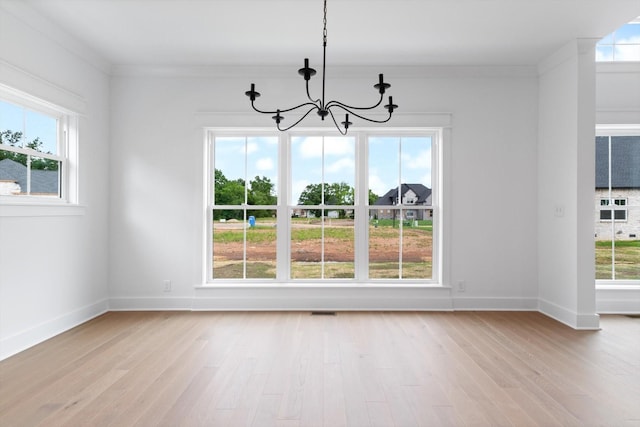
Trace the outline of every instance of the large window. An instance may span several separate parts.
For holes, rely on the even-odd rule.
[[[634,281],[640,281],[640,135],[612,133],[608,135],[603,135],[607,131],[599,131],[600,136],[596,137],[595,241],[596,265],[596,279],[603,281],[615,281],[619,283]]]
[[[347,136],[337,136],[319,132],[291,133],[239,133],[212,129],[207,134],[207,219],[209,234],[207,249],[207,278],[212,283],[243,280],[308,283],[320,281],[331,282],[413,282],[420,284],[439,283],[438,256],[435,243],[440,237],[437,221],[440,195],[436,177],[439,166],[440,130],[426,129],[421,131],[385,133],[354,132]]]
[[[26,96],[22,97],[16,93],[0,92],[0,200],[12,202],[49,202],[72,201],[70,186],[70,171],[69,150],[70,128],[75,121],[74,117],[45,103]]]

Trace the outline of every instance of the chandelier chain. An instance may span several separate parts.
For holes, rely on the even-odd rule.
[[[323,43],[326,47],[327,39],[327,0],[324,0],[324,13],[323,26],[324,24],[323,33]]]

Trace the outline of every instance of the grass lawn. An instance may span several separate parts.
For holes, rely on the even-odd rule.
[[[223,262],[217,261],[214,264],[213,270],[214,278],[219,279],[243,279],[243,266],[242,261]],[[276,269],[275,262],[247,262],[247,278],[272,279],[276,279]]]
[[[615,278],[618,280],[640,280],[640,240],[633,240],[629,241],[615,241]],[[612,241],[596,241],[595,245],[596,269],[596,279],[612,279]]]

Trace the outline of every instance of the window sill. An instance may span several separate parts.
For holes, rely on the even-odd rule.
[[[296,288],[300,289],[313,288],[337,288],[341,289],[360,288],[374,288],[387,289],[392,288],[396,289],[401,288],[412,288],[425,289],[429,288],[438,289],[449,289],[449,287],[434,283],[430,283],[410,282],[406,281],[400,282],[382,282],[378,283],[372,282],[328,282],[324,283],[320,282],[273,282],[269,283],[262,281],[250,282],[242,281],[236,282],[207,283],[200,285],[195,285],[194,289],[218,289],[241,288]]]
[[[85,214],[86,210],[85,206],[73,204],[35,204],[8,204],[2,203],[0,206],[0,217],[41,217],[64,216],[81,216]]]
[[[596,290],[640,290],[640,280],[611,280],[607,281],[603,280],[597,280],[596,283]]]

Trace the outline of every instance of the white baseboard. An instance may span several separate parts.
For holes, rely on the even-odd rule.
[[[126,310],[168,310],[261,311],[325,310],[340,311],[441,311],[464,310],[531,311],[538,310],[538,299],[534,297],[463,297],[452,298],[450,288],[371,288],[311,287],[307,288],[279,287],[209,287],[197,288],[195,297],[165,297],[111,298],[110,309],[115,311]]]
[[[596,330],[600,329],[599,320],[599,315],[595,313],[591,314],[580,314],[566,308],[542,299],[539,299],[539,311],[548,316],[577,330]]]
[[[275,287],[253,286],[236,286],[232,287],[203,287],[195,289],[196,295],[192,298],[188,297],[142,298],[111,298],[110,303],[111,310],[192,310],[203,311],[207,310],[228,311],[273,311],[318,310],[352,311],[377,310],[403,311],[410,310],[452,310],[450,290],[446,288],[428,289],[416,287],[412,288],[384,288],[314,287]]]
[[[108,300],[105,299],[78,309],[42,323],[13,335],[0,339],[0,360],[3,360],[26,349],[31,347],[96,317],[108,311]]]
[[[109,311],[188,311],[192,310],[193,298],[189,297],[121,297],[119,298],[110,298],[109,303]]]
[[[534,297],[525,297],[521,298],[515,297],[455,297],[453,300],[453,309],[460,311],[538,311],[538,298]]]
[[[607,287],[596,287],[596,309],[598,313],[605,314],[640,314],[640,288],[637,286],[624,286],[616,287],[611,286]]]

